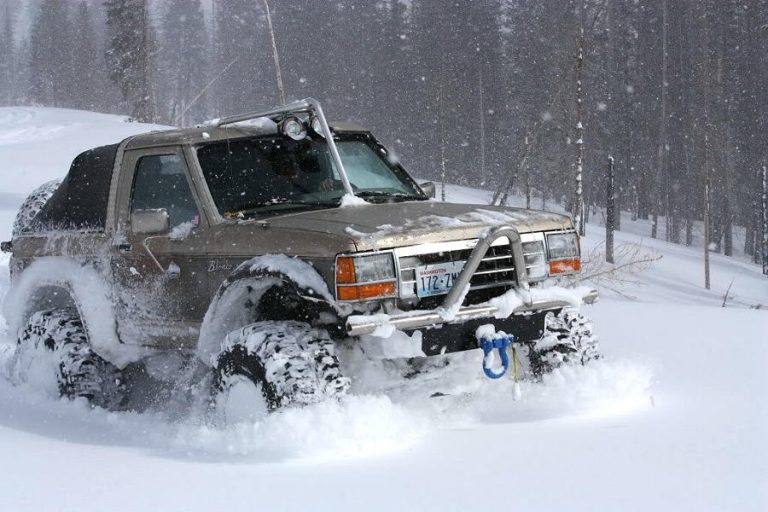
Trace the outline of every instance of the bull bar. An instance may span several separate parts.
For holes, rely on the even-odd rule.
[[[346,322],[347,335],[357,336],[375,333],[378,328],[389,326],[402,330],[434,327],[447,323],[460,323],[464,321],[481,318],[493,318],[499,311],[499,307],[488,303],[460,307],[471,279],[491,246],[498,238],[506,237],[509,241],[514,262],[517,289],[528,291],[529,285],[519,232],[513,226],[501,226],[492,229],[480,238],[456,281],[440,307],[433,310],[408,312],[396,315],[351,315]],[[537,301],[531,300],[512,310],[513,314],[522,312],[555,309],[571,305],[571,303],[564,300],[545,300]],[[597,290],[592,290],[582,298],[584,303],[591,304],[598,298]]]

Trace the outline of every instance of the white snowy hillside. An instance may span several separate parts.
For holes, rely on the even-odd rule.
[[[584,272],[601,291],[601,300],[584,311],[593,318],[605,358],[588,366],[557,371],[540,382],[523,382],[521,399],[514,402],[512,380],[491,381],[482,375],[479,353],[460,354],[434,381],[396,379],[390,367],[358,358],[345,361],[353,377],[352,395],[339,403],[327,403],[274,413],[265,420],[222,427],[209,425],[195,406],[168,403],[143,413],[118,413],[89,408],[85,403],[53,399],[33,389],[11,384],[6,368],[15,348],[15,337],[0,316],[0,511],[237,511],[241,510],[352,511],[633,511],[760,512],[768,509],[768,277],[744,258],[712,255],[712,291],[703,290],[702,251],[647,238],[647,226],[624,218],[617,240],[618,269],[600,263],[604,227],[590,224],[581,249],[587,260]],[[0,239],[9,239],[15,204],[38,184],[65,173],[74,154],[90,147],[111,142],[154,127],[125,122],[121,117],[54,109],[1,108],[0,121]],[[449,201],[486,202],[489,192],[451,186],[447,191]],[[9,288],[8,255],[0,255],[0,299]],[[447,395],[430,398],[435,390]]]
[[[81,152],[98,146],[116,143],[129,136],[139,133],[166,128],[162,126],[130,122],[129,117],[57,108],[25,107],[0,107],[0,190],[0,238],[6,240],[10,233],[9,223],[5,222],[8,210],[14,210],[32,190],[42,183],[65,175],[74,157]]]

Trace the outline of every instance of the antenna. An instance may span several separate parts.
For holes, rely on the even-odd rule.
[[[268,26],[270,34],[271,42],[276,74],[276,81],[278,97],[278,100],[281,105],[285,105],[285,96],[281,68],[272,21],[270,8],[267,0],[263,0],[265,8]]]

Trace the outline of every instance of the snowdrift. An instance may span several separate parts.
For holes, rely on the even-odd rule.
[[[354,382],[351,396],[340,403],[324,403],[272,415],[263,420],[218,427],[205,420],[202,401],[168,400],[140,413],[114,413],[55,398],[8,381],[7,364],[13,356],[15,335],[0,318],[0,510],[171,510],[351,510],[478,510],[721,510],[760,511],[768,509],[768,401],[763,390],[767,389],[768,282],[758,267],[741,259],[712,256],[713,290],[703,291],[700,251],[642,237],[645,225],[626,220],[616,240],[654,257],[640,272],[600,282],[602,301],[584,311],[592,317],[606,358],[588,367],[562,369],[538,383],[523,382],[521,401],[512,401],[512,381],[492,382],[481,376],[479,353],[455,354],[446,367],[424,379],[403,379],[397,364],[367,362],[358,350],[349,350],[343,363]],[[0,239],[8,238],[16,201],[41,182],[62,175],[77,152],[155,127],[130,123],[120,117],[57,109],[0,108],[0,158],[4,180],[0,198]],[[598,270],[603,227],[589,224],[584,249]],[[489,197],[486,191],[449,187],[448,199],[482,204]],[[8,257],[0,254],[0,298],[8,291]],[[732,281],[726,307],[722,307],[724,292]]]

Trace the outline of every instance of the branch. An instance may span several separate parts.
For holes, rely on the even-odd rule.
[[[649,264],[661,260],[663,256],[661,255],[653,255],[655,256],[650,256],[637,260],[630,261],[619,265],[615,265],[611,268],[590,274],[581,276],[582,279],[591,279],[597,277],[608,275],[615,274],[624,269],[639,265]]]

